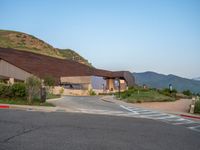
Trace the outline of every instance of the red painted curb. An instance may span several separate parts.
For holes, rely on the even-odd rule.
[[[9,105],[0,105],[0,109],[5,109],[10,108]]]
[[[197,116],[193,116],[181,114],[180,116],[185,117],[196,119],[200,119],[200,115],[199,117]]]

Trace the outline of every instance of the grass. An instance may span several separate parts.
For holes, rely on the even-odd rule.
[[[29,105],[31,104],[28,104],[27,100],[22,99],[18,98],[14,99],[10,99],[0,98],[0,103],[3,104],[9,104],[24,105]],[[42,103],[38,100],[34,100],[32,104],[31,105],[34,106],[47,106],[54,107],[54,105],[50,103],[46,102]]]
[[[135,103],[150,102],[159,102],[174,101],[176,100],[175,97],[167,96],[158,92],[159,91],[153,90],[142,90],[138,89],[140,90],[129,90],[121,93],[121,95],[120,99],[127,102],[131,103]]]

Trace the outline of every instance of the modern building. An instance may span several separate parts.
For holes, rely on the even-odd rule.
[[[131,73],[127,71],[119,71],[115,72],[93,68],[83,64],[74,61],[56,58],[25,51],[12,49],[8,48],[0,48],[0,79],[6,82],[14,83],[16,81],[25,81],[28,77],[32,76],[36,76],[40,78],[40,79],[44,79],[45,77],[50,76],[54,78],[56,82],[56,86],[53,91],[58,94],[62,87],[64,90],[64,94],[79,95],[87,95],[89,89],[94,89],[97,93],[104,92],[109,92],[113,91],[118,90],[119,84],[120,83],[121,90],[125,90],[128,87],[135,86],[135,80]]]

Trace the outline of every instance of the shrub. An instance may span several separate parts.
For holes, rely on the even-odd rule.
[[[26,83],[27,90],[28,94],[27,92],[28,96],[28,103],[31,104],[33,100],[34,99],[40,94],[38,94],[40,91],[41,83],[40,79],[36,78],[38,77],[30,76],[32,77],[27,78]]]
[[[196,113],[200,113],[200,100],[197,100],[195,104],[195,107],[194,112]]]
[[[96,95],[95,90],[94,92],[91,88],[89,91],[89,95],[93,96]]]
[[[0,84],[0,95],[1,97],[4,93],[5,89],[5,85],[4,84]]]
[[[182,92],[184,95],[188,96],[192,96],[192,94],[190,90],[186,90]]]
[[[64,92],[64,88],[63,87],[59,90],[59,94],[62,95]]]
[[[13,96],[12,93],[11,86],[4,84],[0,84],[0,97],[3,98],[11,98]]]
[[[159,90],[159,93],[167,96],[174,97],[175,97],[177,92],[176,89],[173,89],[171,93],[170,94],[170,89],[166,88],[165,89]]]
[[[26,87],[25,83],[15,83],[11,86],[12,96],[13,97],[17,98],[15,97],[24,98],[25,98],[27,94],[26,93]]]

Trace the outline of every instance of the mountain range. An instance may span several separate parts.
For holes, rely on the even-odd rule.
[[[198,78],[193,78],[193,80],[197,80],[200,81],[200,77],[196,77]]]
[[[168,88],[170,83],[173,87],[174,88],[179,91],[189,90],[193,92],[194,93],[200,93],[200,81],[191,79],[184,78],[174,75],[171,74],[167,75],[161,74],[154,72],[153,72],[147,71],[149,72],[137,73],[133,73],[134,78],[135,76],[136,84],[140,85],[144,85],[144,84],[152,88],[159,88],[157,89]]]
[[[0,47],[7,48],[12,48],[20,50],[28,51],[45,55],[62,59],[68,59],[76,61],[80,63],[87,64],[85,65],[91,66],[87,59],[84,58],[77,53],[73,50],[69,49],[63,49],[55,48],[49,44],[42,40],[32,35],[28,35],[30,34],[15,31],[5,30],[0,30]]]

